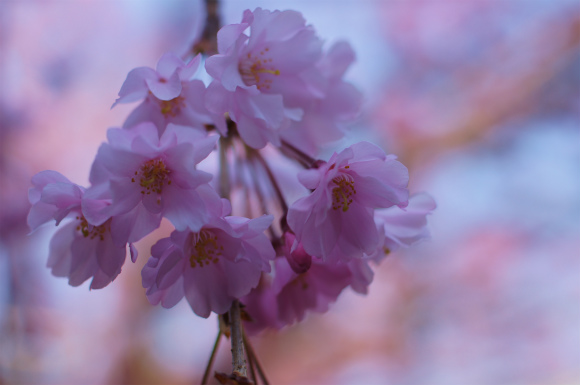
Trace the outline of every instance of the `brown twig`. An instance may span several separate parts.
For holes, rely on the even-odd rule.
[[[235,300],[232,304],[229,313],[229,317],[231,333],[231,344],[232,358],[233,374],[245,377],[247,376],[246,360],[244,353],[243,335],[241,319],[240,305],[238,300]]]
[[[282,140],[280,150],[281,148],[282,153],[289,155],[293,159],[297,161],[306,168],[311,168],[316,166],[317,160],[297,148],[291,144],[287,142]]]
[[[224,198],[229,199],[230,192],[230,188],[229,167],[227,156],[227,150],[231,141],[228,138],[220,137],[219,142],[219,192],[221,197]]]
[[[269,385],[269,383],[261,366],[253,349],[253,348],[249,342],[249,341],[246,334],[242,330],[243,334],[243,341],[247,351],[248,358],[249,360],[251,359],[257,370],[260,378],[263,384],[264,385]]]
[[[269,166],[261,154],[256,150],[254,150],[249,154],[260,163],[267,175],[275,192],[280,204],[283,213],[287,213],[288,209],[285,199],[275,177]]]

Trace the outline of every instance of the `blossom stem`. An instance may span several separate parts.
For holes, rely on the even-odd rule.
[[[243,332],[243,338],[244,344],[247,350],[248,359],[252,361],[255,365],[263,385],[269,385],[269,383],[261,366],[253,349],[253,348],[249,342],[249,341],[245,332]]]
[[[229,170],[229,166],[227,156],[227,148],[229,145],[229,138],[220,137],[219,142],[219,193],[222,198],[229,199],[230,189]]]
[[[235,300],[232,304],[229,313],[229,317],[231,333],[231,343],[232,359],[233,373],[245,377],[247,376],[246,360],[244,354],[243,333],[242,329],[240,305],[238,300]]]
[[[266,205],[266,199],[265,199],[261,189],[258,177],[255,172],[257,164],[255,160],[252,160],[251,164],[252,166],[251,174],[252,178],[252,186],[256,193],[257,199],[259,203],[262,214],[269,214],[268,209]],[[273,227],[273,222],[268,228],[272,241],[279,239]]]
[[[249,353],[249,346],[248,342],[246,338],[245,332],[243,332],[243,340],[246,350],[246,355],[247,357],[250,370],[251,379],[253,383],[253,384],[257,385],[256,377],[254,361],[254,356]]]
[[[219,331],[218,329],[218,334],[207,365],[201,383],[201,385],[203,385],[207,384],[207,381],[216,355],[220,340],[221,340],[222,333],[221,328]]]
[[[286,151],[292,153],[292,158],[296,160],[300,163],[306,168],[313,168],[317,162],[317,160],[300,150],[286,141],[281,141],[281,149]]]
[[[273,173],[265,160],[261,154],[257,151],[252,151],[250,154],[257,159],[264,169],[278,198],[281,207],[284,214],[288,212],[288,207],[286,203],[285,199],[279,186]]]

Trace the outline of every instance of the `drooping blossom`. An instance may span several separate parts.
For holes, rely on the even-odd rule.
[[[327,311],[331,303],[335,302],[342,291],[350,286],[357,292],[366,293],[366,289],[372,280],[373,274],[366,260],[360,259],[353,260],[348,263],[330,263],[308,255],[292,233],[288,232],[284,235],[284,244],[282,248],[283,256],[275,259],[273,273],[263,275],[259,286],[241,300],[252,321],[246,322],[246,328],[252,333],[258,332],[266,328],[273,328],[278,329],[302,320],[308,312],[315,312],[322,313]]]
[[[290,227],[296,235],[297,240],[301,242],[306,252],[313,256],[322,258],[327,261],[339,261],[348,262],[353,258],[362,257],[363,253],[370,254],[375,250],[379,241],[379,236],[373,217],[375,208],[386,208],[394,205],[406,207],[408,199],[408,169],[397,160],[394,155],[387,156],[379,147],[367,142],[360,142],[338,153],[334,153],[328,161],[317,168],[303,171],[298,174],[301,184],[314,191],[309,195],[299,199],[290,206],[287,219]]]
[[[95,225],[88,222],[81,209],[81,202],[85,193],[85,188],[72,183],[65,177],[54,171],[44,171],[35,175],[32,179],[34,187],[29,190],[29,200],[32,205],[28,218],[28,223],[32,231],[53,218],[58,226],[67,216],[73,220],[63,225],[54,235],[49,246],[50,251],[47,265],[51,270],[52,274],[58,277],[68,277],[70,286],[79,286],[88,279],[92,278],[90,289],[97,289],[103,288],[113,281],[119,274],[126,258],[126,245],[119,246],[113,242],[111,231],[111,223],[110,219],[99,225]]]
[[[352,276],[350,269],[346,264],[327,264],[318,259],[314,258],[311,267],[307,272],[300,274],[294,272],[285,258],[276,258],[274,262],[275,273],[273,277],[266,277],[262,285],[241,300],[246,310],[253,321],[246,323],[246,327],[249,331],[254,333],[266,328],[272,328],[279,329],[283,327],[303,320],[307,312],[312,311],[321,313],[327,311],[330,304],[336,301],[342,290],[349,286]]]
[[[130,128],[142,122],[151,122],[155,124],[161,135],[169,123],[200,128],[205,124],[211,123],[210,115],[204,107],[205,86],[201,80],[191,79],[198,69],[201,59],[201,55],[197,55],[187,64],[173,53],[167,53],[160,58],[156,70],[148,67],[140,67],[130,71],[119,93],[119,97],[113,105],[113,107],[119,103],[128,103],[142,100],[141,104],[131,113],[123,124],[123,128]]]
[[[362,94],[350,83],[343,80],[344,73],[355,60],[355,53],[347,42],[342,41],[334,44],[316,65],[322,77],[321,89],[322,93],[311,99],[303,98],[300,106],[305,113],[300,121],[292,121],[280,130],[281,139],[308,154],[316,156],[321,148],[339,140],[344,136],[344,123],[352,120],[358,115],[362,100]]]
[[[203,132],[186,127],[169,124],[160,138],[155,126],[151,123],[142,123],[130,129],[109,129],[108,134],[109,143],[101,144],[91,172],[91,182],[94,186],[86,193],[91,194],[96,190],[108,189],[110,193],[110,204],[102,208],[100,212],[89,213],[93,222],[98,225],[108,218],[112,217],[111,227],[116,244],[137,241],[158,227],[163,216],[169,219],[177,230],[182,231],[189,227],[196,232],[207,221],[208,215],[206,206],[220,200],[217,194],[208,184],[212,175],[195,169],[195,165],[205,158],[214,149],[217,136],[208,136]]]
[[[321,42],[317,37],[312,27],[306,25],[304,19],[300,13],[293,11],[269,11],[258,8],[253,12],[246,10],[241,23],[224,26],[218,33],[218,54],[207,59],[206,70],[215,80],[207,89],[206,107],[216,116],[215,122],[222,135],[227,134],[223,116],[226,112],[235,123],[242,139],[252,148],[262,148],[269,142],[279,146],[278,130],[291,119],[298,120],[302,114],[301,110],[297,109],[304,99],[312,99],[314,95],[320,93],[319,84],[321,77],[315,65],[321,53]],[[249,34],[243,33],[249,28]]]
[[[193,311],[198,315],[206,318],[213,312],[220,314],[227,312],[233,301],[247,295],[259,282],[261,273],[270,271],[269,261],[275,257],[274,249],[263,231],[272,223],[273,216],[264,216],[254,219],[226,216],[230,209],[229,203],[223,205],[220,216],[215,212],[198,231],[174,231],[169,238],[160,239],[151,249],[152,256],[142,271],[143,287],[147,289],[147,297],[152,304],[160,304],[166,308],[172,307],[185,296]]]

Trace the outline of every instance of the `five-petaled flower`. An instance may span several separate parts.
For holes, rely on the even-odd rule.
[[[187,127],[170,124],[160,138],[155,126],[151,123],[142,123],[130,129],[110,129],[108,133],[109,143],[104,143],[100,147],[91,172],[92,189],[102,189],[101,183],[109,187],[111,198],[110,204],[92,217],[97,224],[113,216],[111,226],[114,240],[119,244],[137,241],[158,227],[163,216],[169,219],[177,230],[183,231],[187,228],[197,231],[207,219],[208,215],[206,206],[220,200],[218,194],[207,184],[212,178],[211,174],[195,169],[195,165],[205,158],[214,148],[218,136],[209,136],[204,132]]]
[[[130,114],[123,125],[124,128],[130,128],[142,122],[151,122],[155,124],[161,135],[169,123],[201,128],[206,124],[212,123],[209,114],[204,105],[205,84],[199,79],[191,79],[198,70],[202,55],[198,55],[187,64],[174,54],[168,52],[159,60],[156,70],[148,67],[140,67],[132,70],[123,84],[119,93],[119,97],[113,105],[113,107],[120,103],[128,103],[142,100],[141,104]]]

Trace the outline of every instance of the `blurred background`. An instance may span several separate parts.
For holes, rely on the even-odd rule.
[[[219,0],[223,24],[239,22],[244,8],[293,9],[301,11],[328,45],[342,38],[351,42],[358,59],[346,76],[365,94],[364,111],[343,143],[368,139],[397,155],[411,170],[411,192],[429,191],[439,206],[429,219],[432,239],[406,251],[396,252],[379,266],[367,297],[345,291],[327,314],[312,314],[303,322],[278,332],[265,332],[253,338],[253,344],[272,384],[523,385],[580,385],[580,3],[576,0],[357,1],[335,0],[265,1]],[[89,292],[87,282],[79,288],[68,287],[66,279],[52,277],[46,266],[49,239],[56,229],[49,225],[29,235],[25,220],[29,207],[27,196],[31,176],[44,169],[57,170],[76,183],[87,186],[89,168],[108,127],[120,126],[134,105],[111,106],[129,70],[139,66],[154,66],[163,52],[185,53],[198,38],[205,22],[205,7],[201,0],[133,1],[62,0],[24,1],[0,0],[0,384],[195,384],[201,379],[217,330],[217,318],[197,318],[184,301],[171,310],[150,306],[141,287],[140,269],[147,259],[149,246],[171,229],[162,229],[138,243],[142,258],[135,264],[127,263],[121,276],[105,289]],[[230,371],[229,345],[222,340],[215,369]]]

